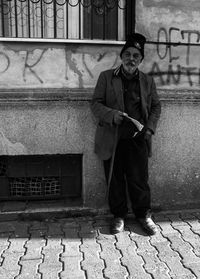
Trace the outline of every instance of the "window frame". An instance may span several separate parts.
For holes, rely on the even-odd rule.
[[[129,34],[134,32],[135,30],[135,4],[136,0],[125,0],[127,1],[126,5],[127,5],[125,12],[125,24],[124,28],[125,34],[125,40],[119,40],[91,39],[84,39],[54,38],[46,38],[16,37],[6,37],[0,36],[0,42],[27,42],[32,42],[51,43],[65,43],[86,44],[90,44],[111,45],[122,45],[125,41],[127,37]],[[2,24],[3,22],[3,16],[2,18]]]

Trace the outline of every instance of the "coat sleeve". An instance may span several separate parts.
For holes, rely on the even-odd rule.
[[[107,98],[107,94],[109,94],[109,92],[107,90],[107,81],[105,72],[102,72],[99,77],[95,88],[91,103],[91,109],[94,115],[98,120],[100,124],[108,124],[112,126],[113,124],[113,122],[114,114],[118,111],[107,106],[106,100]]]
[[[151,130],[154,135],[156,128],[159,117],[160,119],[161,110],[161,106],[159,98],[157,92],[155,83],[153,77],[152,79],[151,87],[150,91],[151,91],[150,97],[151,95],[151,100],[150,105],[148,119],[147,124],[147,128]]]

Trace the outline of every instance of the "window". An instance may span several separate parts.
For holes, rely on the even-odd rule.
[[[111,40],[118,41],[125,40],[126,35],[134,30],[134,14],[135,3],[131,0],[0,0],[0,37],[11,38],[26,38],[67,39],[92,40],[96,39],[101,40]]]

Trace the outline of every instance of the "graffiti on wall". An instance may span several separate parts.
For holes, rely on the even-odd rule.
[[[29,71],[35,78],[37,80],[41,83],[43,83],[42,79],[39,76],[34,68],[35,66],[41,62],[43,55],[45,51],[42,51],[40,55],[36,58],[34,62],[31,62],[29,58],[29,56],[33,56],[32,52],[30,53],[27,51],[25,54],[24,65],[22,69],[23,77],[23,78],[26,83],[27,77],[26,77]],[[0,75],[3,74],[4,74],[9,71],[9,68],[13,66],[12,64],[12,60],[7,53],[7,52],[0,51]]]
[[[200,43],[199,45],[200,37],[200,31],[194,30],[181,30],[178,28],[172,27],[168,29],[162,28],[159,29],[157,34],[156,51],[158,57],[158,61],[152,63],[150,74],[155,77],[159,80],[160,85],[167,85],[172,84],[177,85],[181,83],[183,76],[190,87],[195,83],[200,85],[200,71],[198,58],[194,56],[193,49],[198,47],[200,52]],[[164,70],[159,65],[163,65],[162,60],[164,63]]]
[[[7,54],[1,51],[0,52],[0,74],[6,72],[8,69],[10,65],[10,60]]]
[[[40,63],[45,52],[45,50],[42,50],[40,54],[38,55],[40,56],[35,59],[37,60],[33,62],[29,61],[30,59],[29,60],[30,53],[27,51],[25,55],[25,60],[23,70],[23,78],[26,83],[27,76],[26,78],[27,75],[28,70],[35,78],[36,80],[37,78],[38,82],[43,83],[43,81],[40,77],[38,73],[37,75],[37,71],[34,68],[36,65]],[[32,54],[31,55],[32,57]]]
[[[102,48],[92,47],[78,47],[69,45],[64,48],[58,48],[42,47],[34,45],[26,50],[24,45],[24,50],[20,49],[8,49],[0,45],[0,85],[4,87],[6,83],[12,86],[18,85],[23,86],[62,86],[79,88],[90,87],[94,87],[100,72],[103,70],[116,67],[119,63],[119,47],[106,47]],[[148,43],[147,50],[152,49],[154,53],[144,60],[144,71],[149,72],[155,79],[158,86],[170,86],[172,85],[179,86],[183,85],[187,87],[200,86],[200,65],[199,61],[200,41],[200,31],[194,30],[184,30],[174,27],[168,29],[161,27],[157,33],[157,41]]]
[[[20,81],[21,85],[28,84],[39,85],[46,84],[47,80],[52,84],[56,82],[70,87],[73,83],[77,87],[82,88],[88,85],[94,86],[103,64],[107,67],[110,68],[116,67],[118,59],[118,54],[116,50],[111,52],[109,48],[102,51],[96,52],[96,49],[90,52],[88,52],[70,48],[62,49],[47,48],[43,49],[37,48],[32,50],[15,51],[11,53],[6,50],[0,50],[0,80],[4,78],[15,84],[15,81]]]

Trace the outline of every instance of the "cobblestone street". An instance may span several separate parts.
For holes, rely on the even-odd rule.
[[[178,279],[186,279],[200,278],[200,211],[192,212],[179,213],[155,214],[154,219],[160,229],[157,235],[149,237],[143,233],[139,226],[135,221],[133,217],[129,216],[126,221],[126,230],[122,233],[115,235],[110,235],[109,230],[110,216],[69,218],[61,219],[47,219],[43,221],[0,221],[0,279],[55,279],[59,278],[66,279],[100,279],[104,278],[115,279],[120,279],[124,278],[133,279],[165,279],[169,278]]]

